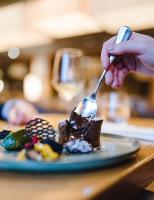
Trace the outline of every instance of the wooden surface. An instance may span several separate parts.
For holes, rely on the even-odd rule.
[[[142,187],[146,187],[154,178],[154,144],[142,141],[142,145],[140,150],[134,158],[134,159],[126,163],[111,168],[94,171],[90,172],[66,174],[45,174],[47,175],[39,174],[26,174],[6,172],[0,172],[0,199],[11,200],[9,199],[18,200],[25,200],[29,199],[38,200],[47,200],[51,199],[58,200],[72,200],[97,199],[103,199],[108,200],[112,199],[116,200],[125,199],[125,200],[129,199],[139,192]],[[43,117],[47,119],[56,127],[57,122],[62,119],[66,117],[61,115],[49,115]],[[150,121],[133,119],[135,124],[144,124],[144,126],[154,126],[154,120]],[[1,123],[1,128],[8,125]],[[132,119],[129,123],[133,123]]]

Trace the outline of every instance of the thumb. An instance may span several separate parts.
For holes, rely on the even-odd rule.
[[[142,48],[143,50],[141,43],[140,43],[137,41],[130,40],[128,41],[124,41],[118,44],[114,44],[113,46],[113,43],[111,47],[110,45],[107,49],[108,53],[114,55],[119,55],[130,54],[134,54],[138,55],[142,53]]]

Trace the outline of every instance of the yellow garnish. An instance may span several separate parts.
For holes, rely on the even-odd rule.
[[[20,151],[17,157],[17,160],[23,161],[21,160],[26,160],[26,150],[24,149],[21,151]]]
[[[34,149],[40,153],[43,157],[44,159],[50,161],[58,159],[59,155],[58,153],[54,152],[52,148],[47,144],[43,144],[39,143],[41,144],[36,144],[34,145]]]

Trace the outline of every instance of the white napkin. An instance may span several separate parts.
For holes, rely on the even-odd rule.
[[[141,126],[130,125],[126,123],[119,123],[107,122],[105,121],[102,126],[101,132],[104,133],[114,134],[117,135],[125,136],[129,137],[134,138],[145,140],[153,141],[154,143],[154,128],[145,127]]]

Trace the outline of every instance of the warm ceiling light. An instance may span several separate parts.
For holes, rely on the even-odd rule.
[[[96,20],[91,16],[85,13],[81,12],[72,12],[74,13],[70,13],[63,15],[55,17],[47,18],[40,20],[36,21],[34,25],[37,29],[41,31],[41,30],[49,34],[53,37],[57,38],[66,37],[77,35],[85,34],[91,32],[98,32],[99,30],[99,26]]]
[[[16,46],[17,46],[21,48],[33,47],[36,46],[48,44],[52,42],[52,39],[43,35],[44,34],[37,33],[36,31],[34,32],[28,32],[25,30],[26,31],[21,31],[17,30],[16,32],[11,32],[11,35],[10,32],[6,32],[5,37],[3,33],[3,37],[0,38],[0,52],[6,51],[11,48],[9,47]],[[1,30],[0,32],[1,34]]]
[[[12,49],[12,47],[17,47],[22,48],[35,46],[45,44],[51,43],[51,39],[44,34],[34,31],[30,25],[29,27],[29,21],[28,14],[27,10],[30,5],[28,4],[29,0],[25,2],[21,2],[2,7],[0,7],[0,28],[1,26],[0,33],[1,37],[0,38],[0,52],[9,50],[10,49],[9,53],[8,53],[10,58],[14,59],[14,55],[19,53],[17,49]]]
[[[126,3],[129,5],[127,6],[122,5],[118,7],[113,5],[112,4],[111,10],[103,10],[103,12],[97,11],[98,10],[93,11],[94,16],[99,20],[100,26],[100,30],[104,30],[108,32],[113,33],[117,32],[118,28],[124,25],[130,26],[133,30],[141,30],[150,28],[154,27],[154,1],[152,1],[148,0],[145,2],[140,4],[136,4],[136,1],[130,3],[132,4],[130,6],[126,0],[125,4]]]
[[[154,1],[152,0],[115,0],[117,1],[110,0],[106,1],[106,0],[58,0],[55,1],[51,0],[36,0],[34,1],[24,1],[6,6],[0,7],[0,36],[0,51],[6,51],[10,48],[14,46],[21,48],[23,48],[48,44],[52,42],[51,39],[68,37],[92,33],[97,32],[105,31],[116,34],[115,33],[120,26],[124,25],[128,25],[134,30],[146,29],[150,28],[154,28],[154,13],[153,15]]]

